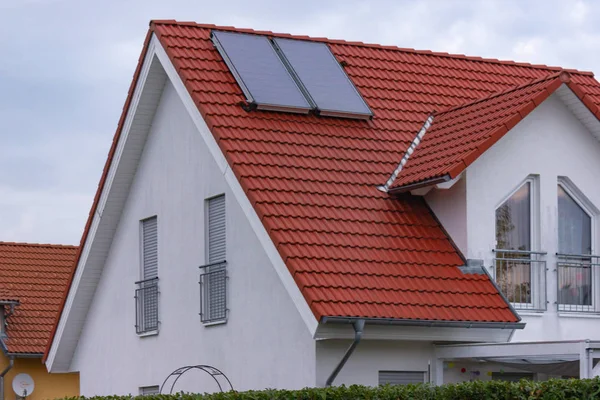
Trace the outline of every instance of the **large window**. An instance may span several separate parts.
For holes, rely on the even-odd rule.
[[[532,235],[532,192],[533,180],[528,180],[513,193],[496,209],[496,259],[495,278],[497,283],[510,302],[522,304],[532,304],[532,267],[531,263]]]
[[[558,246],[559,250],[558,273],[558,301],[560,309],[568,311],[583,311],[592,306],[592,282],[593,278],[592,247],[592,219],[590,215],[568,190],[563,184],[558,184]]]

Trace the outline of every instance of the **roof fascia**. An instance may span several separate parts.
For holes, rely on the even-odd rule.
[[[224,154],[217,142],[208,125],[181,78],[158,39],[154,44],[154,50],[168,77],[182,101],[209,150],[243,211],[274,267],[276,272],[306,325],[313,338],[319,325],[315,316],[276,247],[257,213],[234,173],[229,166]]]
[[[436,327],[469,328],[500,329],[504,330],[523,329],[526,323],[516,322],[489,322],[467,321],[450,321],[428,320],[414,320],[404,319],[382,318],[342,317],[344,316],[327,316],[322,318],[322,323],[345,324],[351,324],[360,319],[365,321],[366,324],[381,325],[415,326]]]
[[[43,359],[49,371],[56,372],[66,372],[61,370],[55,370],[54,362],[62,342],[64,331],[72,310],[75,297],[79,289],[79,285],[85,270],[92,245],[100,224],[101,219],[116,172],[138,105],[142,96],[142,92],[149,74],[155,52],[154,51],[156,40],[149,31],[145,44],[145,48],[140,59],[124,109],[116,136],[113,141],[105,167],[84,232],[78,251],[74,269],[60,311],[60,315],[56,323]],[[86,289],[95,291],[95,287]]]

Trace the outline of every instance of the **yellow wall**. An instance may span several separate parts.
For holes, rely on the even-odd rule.
[[[29,400],[41,400],[67,397],[79,395],[79,373],[57,374],[49,374],[44,364],[42,363],[40,358],[21,359],[17,358],[12,369],[5,375],[5,400],[14,400],[16,397],[12,387],[12,381],[15,375],[19,373],[27,373],[33,378],[35,385],[34,393],[26,398]],[[3,370],[8,364],[8,359],[4,354],[0,354],[0,370]]]

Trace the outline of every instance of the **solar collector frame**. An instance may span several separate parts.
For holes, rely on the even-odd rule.
[[[373,115],[367,104],[326,43],[295,39],[271,38],[263,35],[221,31],[212,31],[211,36],[214,44],[245,95],[251,109],[291,112],[307,114],[311,111],[318,115],[356,119],[370,119]]]

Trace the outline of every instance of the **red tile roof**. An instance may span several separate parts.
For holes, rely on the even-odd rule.
[[[81,241],[86,242],[97,205],[113,159],[151,35],[156,34],[206,121],[316,317],[331,316],[352,316],[431,320],[513,322],[517,319],[486,276],[462,273],[457,267],[463,264],[463,260],[422,198],[403,195],[393,198],[375,189],[387,180],[431,111],[448,109],[564,71],[560,68],[377,45],[263,32],[169,20],[152,22],[138,64]],[[326,42],[347,72],[375,115],[370,122],[268,112],[246,112],[238,105],[245,97],[209,39],[211,29],[235,31]],[[570,71],[588,103],[600,104],[600,85],[590,72]]]
[[[573,82],[569,73],[562,71],[484,98],[434,114],[434,120],[414,152],[408,156],[408,160],[391,187],[391,190],[446,176],[452,179],[456,177],[481,155],[552,94],[563,84],[567,84],[574,93],[579,96],[593,113],[600,116],[597,106],[585,100],[585,95],[579,86]]]
[[[77,248],[73,246],[15,243],[0,242],[0,293],[3,301],[17,300],[20,304],[14,308],[14,313],[7,318],[7,337],[3,341],[9,353],[29,353],[42,354],[51,335],[72,270]]]
[[[515,322],[517,318],[485,275],[463,274],[457,267],[465,263],[422,199],[409,196],[394,198],[377,190],[376,185],[384,182],[396,165],[424,119],[433,108],[447,108],[550,73],[544,68],[475,60],[336,41],[328,42],[334,54],[346,64],[346,70],[376,115],[370,122],[268,112],[246,112],[238,105],[245,97],[210,40],[211,27],[189,23],[155,22],[152,27],[192,96],[316,317],[337,316],[429,320]]]

